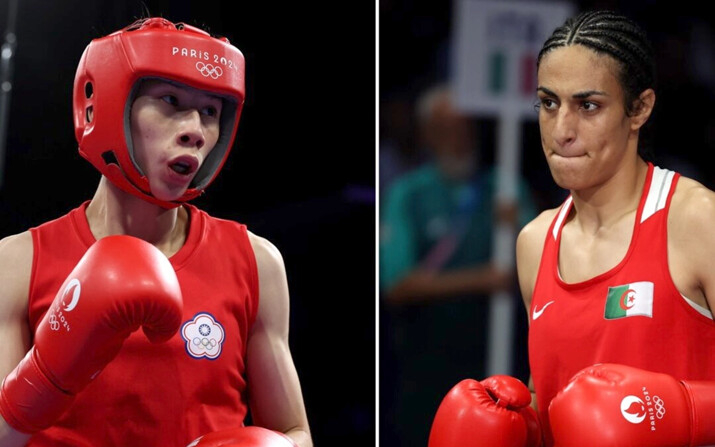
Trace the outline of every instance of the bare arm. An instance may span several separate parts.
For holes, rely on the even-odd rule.
[[[715,257],[715,234],[712,230],[712,223],[715,219],[715,192],[690,179],[681,178],[673,198],[668,218],[668,256],[671,275],[677,288],[685,297],[715,312],[715,272],[712,268],[712,262]]]
[[[281,254],[269,241],[254,235],[250,236],[257,263],[259,278],[259,306],[256,320],[249,335],[247,354],[247,366],[249,395],[252,418],[255,424],[288,434],[300,447],[313,447],[311,436],[298,375],[294,365],[288,343],[289,327],[289,294],[285,269]]]
[[[28,308],[28,293],[32,264],[32,239],[29,231],[20,234],[8,237],[0,241],[0,291],[0,338],[3,342],[0,357],[0,375],[4,378],[13,370],[31,347],[31,335],[27,316]],[[15,431],[0,417],[0,445],[7,447],[24,446],[30,436]]]
[[[547,232],[556,210],[550,210],[544,212],[522,229],[518,236],[516,246],[516,251],[517,271],[520,289],[526,312],[527,312],[527,320],[530,325],[530,319],[529,314],[531,305],[533,292],[543,249],[543,243]],[[536,395],[532,376],[529,376],[528,387],[532,396],[531,406],[538,411],[537,404]]]

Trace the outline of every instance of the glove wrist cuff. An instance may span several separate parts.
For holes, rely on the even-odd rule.
[[[710,419],[715,412],[715,383],[706,381],[680,381],[686,392],[690,406],[691,434],[691,446],[698,446],[715,444],[715,426]]]
[[[66,393],[56,387],[40,369],[38,355],[34,346],[13,371],[5,378],[0,389],[0,414],[11,427],[17,431],[28,434],[34,433],[50,426],[61,416],[74,400],[74,396]]]

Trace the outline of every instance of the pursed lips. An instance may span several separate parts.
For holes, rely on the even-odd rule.
[[[588,154],[585,152],[579,152],[559,150],[550,149],[550,155],[568,159],[571,158],[577,158],[586,156]]]

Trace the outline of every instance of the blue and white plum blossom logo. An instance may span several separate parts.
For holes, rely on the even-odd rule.
[[[222,344],[225,338],[225,331],[221,324],[214,319],[212,315],[203,312],[195,315],[193,319],[188,321],[183,324],[181,332],[182,338],[185,340],[187,353],[191,356],[198,359],[202,358],[215,359],[220,356],[222,349]]]

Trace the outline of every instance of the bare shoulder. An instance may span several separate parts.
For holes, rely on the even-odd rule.
[[[256,323],[251,330],[252,334],[259,333],[266,333],[275,334],[283,339],[287,339],[288,333],[289,305],[289,295],[287,277],[282,255],[276,246],[266,238],[255,235],[249,231],[248,235],[255,255],[258,273],[259,301]]]
[[[715,234],[712,230],[712,223],[715,219],[715,193],[696,181],[681,177],[672,198],[667,220],[668,250],[668,264],[674,282],[682,294],[703,305],[715,310],[715,277],[711,267],[715,245]]]
[[[284,263],[282,255],[279,250],[272,242],[265,238],[248,231],[249,240],[255,256],[260,279],[267,276],[272,278],[276,275],[282,275],[284,271]]]
[[[530,307],[532,294],[539,268],[545,238],[552,221],[558,212],[559,208],[544,210],[534,219],[522,228],[516,240],[516,256],[518,280],[523,300],[527,309]]]
[[[517,250],[525,253],[529,253],[536,250],[540,253],[547,232],[552,222],[560,208],[554,208],[542,212],[535,218],[522,228],[518,235],[517,242]]]
[[[20,233],[4,237],[5,238],[0,239],[0,252],[12,253],[16,255],[23,255],[23,253],[32,257],[32,249],[33,245],[31,231],[25,231]]]
[[[668,218],[668,227],[670,236],[684,236],[691,240],[693,235],[706,236],[702,233],[711,233],[712,223],[715,219],[715,192],[709,189],[700,183],[690,178],[680,177],[676,189],[672,198],[671,207]]]
[[[17,363],[29,348],[30,340],[30,334],[27,318],[29,286],[32,271],[33,253],[32,235],[28,232],[24,232],[16,235],[9,236],[0,240],[0,301],[0,337],[5,343],[4,355],[0,360],[0,377],[4,377]]]
[[[2,282],[4,292],[0,292],[1,295],[6,296],[8,291],[14,292],[19,288],[29,284],[31,274],[33,258],[33,243],[31,234],[28,230],[14,235],[8,236],[0,240],[0,279]]]

